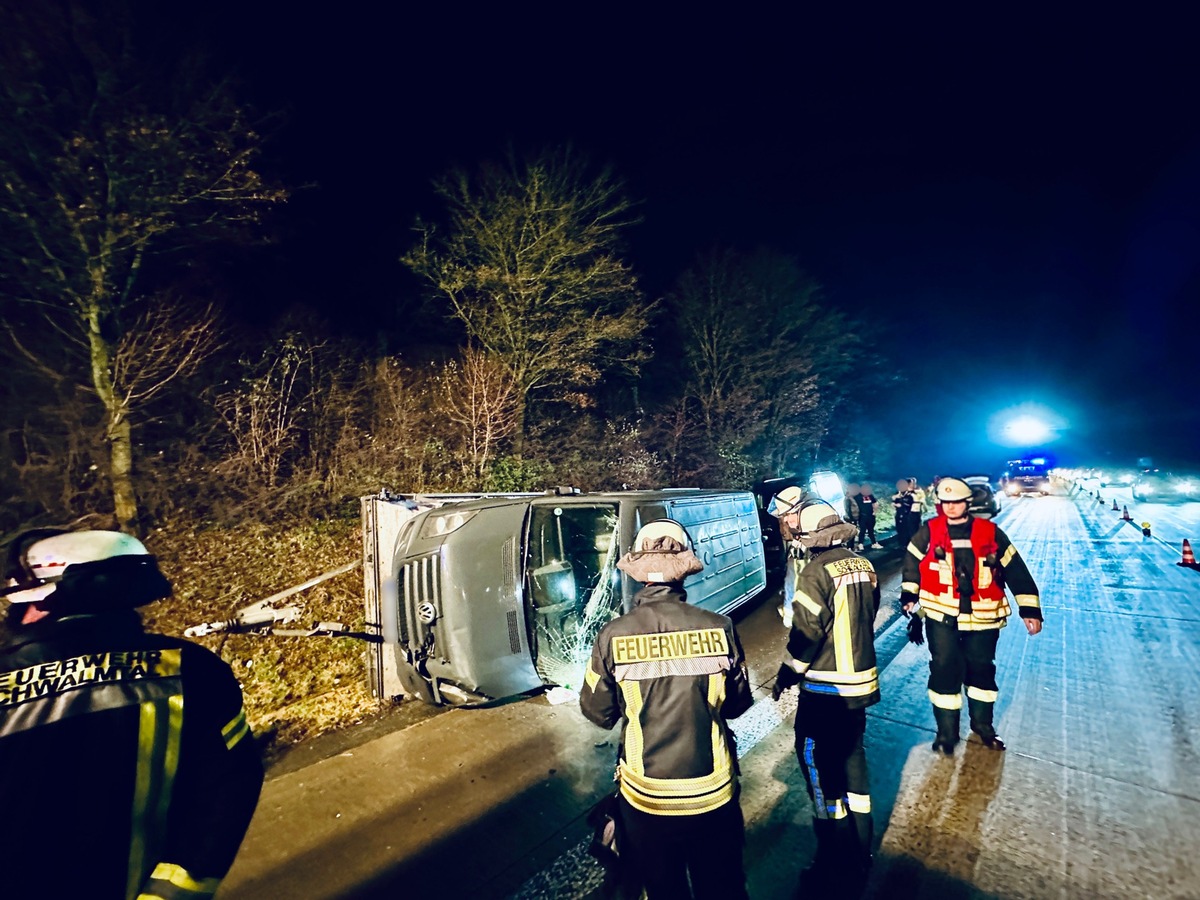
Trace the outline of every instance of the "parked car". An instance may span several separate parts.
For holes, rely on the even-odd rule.
[[[1181,502],[1200,499],[1200,479],[1193,477],[1179,475],[1155,469],[1140,473],[1134,481],[1131,489],[1134,499],[1149,502]]]
[[[977,518],[989,519],[999,514],[1002,508],[999,496],[993,489],[990,483],[986,479],[982,481],[967,481],[971,488],[972,494],[968,508],[969,513]]]
[[[981,484],[987,486],[994,492],[999,489],[998,483],[992,481],[988,475],[980,474],[965,475],[962,480],[970,485]]]
[[[1129,469],[1118,468],[1101,470],[1096,474],[1099,481],[1100,487],[1106,487],[1110,485],[1119,486],[1129,486],[1133,484],[1137,478],[1137,473]]]

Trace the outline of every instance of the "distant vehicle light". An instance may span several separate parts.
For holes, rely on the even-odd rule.
[[[817,494],[823,499],[829,502],[840,497],[843,491],[840,479],[835,473],[817,473],[812,476],[811,483]]]

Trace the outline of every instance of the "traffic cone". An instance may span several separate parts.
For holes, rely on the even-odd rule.
[[[1200,568],[1197,564],[1189,540],[1185,538],[1182,545],[1182,560],[1176,564],[1179,566],[1186,567],[1195,569]]]
[[[1118,511],[1119,508],[1116,500],[1114,496],[1112,503],[1112,511]]]
[[[1133,521],[1126,505],[1123,509],[1122,520],[1125,521]]]

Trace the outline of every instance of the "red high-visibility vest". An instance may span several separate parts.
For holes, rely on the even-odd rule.
[[[954,571],[954,542],[950,539],[948,521],[944,515],[938,515],[927,522],[930,534],[930,544],[920,564],[920,600],[923,606],[949,616],[957,617],[961,611]],[[971,603],[973,616],[981,620],[993,621],[1006,618],[1012,613],[1004,588],[1001,570],[995,561],[998,550],[995,525],[988,520],[973,518],[969,543],[976,561],[972,575],[974,591]],[[940,546],[944,551],[943,558],[939,559],[936,551]],[[987,565],[989,555],[994,565]]]

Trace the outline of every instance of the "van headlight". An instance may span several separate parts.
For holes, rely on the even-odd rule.
[[[434,513],[430,513],[422,525],[418,535],[418,539],[427,539],[445,536],[459,529],[477,514],[473,509],[466,511],[450,511]]]

